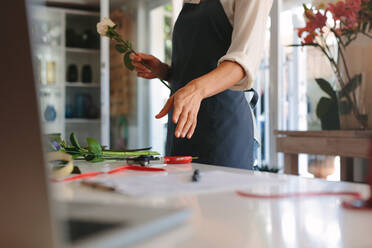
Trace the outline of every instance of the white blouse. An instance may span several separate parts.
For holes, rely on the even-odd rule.
[[[233,27],[232,42],[226,55],[219,60],[219,64],[224,61],[232,61],[238,63],[246,71],[246,77],[231,88],[233,90],[247,90],[251,88],[261,61],[264,49],[266,29],[266,24],[273,0],[220,0],[221,3],[228,18]],[[201,0],[184,0],[185,3],[199,4]]]

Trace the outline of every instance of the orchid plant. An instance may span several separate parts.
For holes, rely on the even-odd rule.
[[[346,48],[361,34],[372,39],[372,0],[314,0],[311,6],[303,4],[306,22],[306,26],[298,29],[298,35],[301,40],[301,44],[296,46],[309,46],[319,48],[329,61],[336,76],[341,90],[337,92],[339,97],[345,97],[350,110],[363,128],[367,128],[367,116],[361,114],[357,106],[357,101],[355,89],[359,87],[362,81],[361,74],[352,76],[349,72],[346,61],[345,52]],[[323,79],[316,81],[321,82],[320,87],[327,90],[328,95],[337,96],[332,91],[332,87],[328,82]],[[337,53],[334,53],[328,41],[330,37],[335,38],[338,46]],[[319,113],[325,115],[327,111],[317,111],[320,119]],[[328,105],[324,104],[324,108],[330,108],[330,101],[328,101]]]
[[[106,17],[103,20],[97,24],[97,32],[103,37],[108,37],[110,40],[118,42],[115,46],[115,49],[120,53],[124,55],[123,59],[124,63],[124,64],[129,70],[133,71],[134,69],[130,55],[132,53],[136,54],[136,53],[132,47],[132,45],[130,41],[129,40],[125,40],[118,34],[116,30],[117,26],[113,21]],[[171,90],[170,86],[149,66],[143,62],[141,62],[141,64],[151,71],[167,88]]]

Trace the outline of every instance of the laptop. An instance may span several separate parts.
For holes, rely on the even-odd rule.
[[[1,23],[4,23],[0,43],[0,82],[0,179],[0,247],[35,247],[39,248],[62,247],[127,247],[181,224],[189,218],[190,211],[182,209],[170,209],[143,207],[131,205],[106,205],[69,202],[56,202],[51,199],[51,192],[43,154],[40,121],[38,110],[38,103],[33,75],[30,42],[26,14],[26,4],[24,0],[17,1],[7,1],[2,8]]]

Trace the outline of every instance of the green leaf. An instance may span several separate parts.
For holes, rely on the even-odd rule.
[[[95,157],[94,159],[89,162],[95,163],[102,162],[105,160],[105,159],[101,157]]]
[[[70,152],[75,154],[80,153],[78,149],[74,147],[64,147],[64,149],[67,153],[71,153]]]
[[[321,119],[327,115],[332,106],[333,102],[331,99],[324,97],[322,97],[319,101],[317,106],[316,109],[316,113],[319,119]],[[337,102],[336,103],[337,105]]]
[[[73,133],[71,133],[70,137],[70,141],[73,146],[78,149],[82,149],[81,148],[78,142],[76,135]]]
[[[63,147],[67,147],[67,145],[66,141],[62,140],[63,141],[59,144]]]
[[[87,154],[89,155],[84,155],[85,160],[87,161],[91,161],[96,158],[96,156],[91,154]]]
[[[327,115],[324,116],[321,120],[321,125],[323,130],[339,130],[340,128],[340,123],[339,116],[338,105],[335,101],[331,106]]]
[[[101,155],[102,153],[102,149],[100,144],[95,140],[91,138],[87,138],[88,146],[88,151],[93,154],[96,155]]]
[[[346,96],[348,94],[352,92],[361,85],[362,81],[362,74],[358,74],[353,78],[351,80],[339,93],[339,97],[341,98]]]
[[[84,157],[86,161],[94,163],[105,161],[103,160],[105,159],[100,156],[98,156],[90,154],[89,155],[85,155]]]
[[[332,87],[330,83],[324,79],[320,78],[316,78],[318,79],[315,79],[319,87],[326,93],[334,100],[336,101],[337,100],[337,96],[336,92]]]
[[[130,49],[132,49],[132,44],[130,40],[129,40],[125,42],[127,43],[127,44]]]
[[[127,47],[121,44],[117,44],[116,43],[115,48],[119,53],[126,53],[128,49],[127,48]]]
[[[322,129],[325,130],[336,130],[340,129],[339,113],[337,100],[333,100],[329,98],[323,97],[322,97],[318,103],[316,111],[316,113],[321,122]]]
[[[124,63],[127,68],[132,71],[134,70],[134,65],[133,67],[132,60],[131,61],[130,56],[131,52],[127,52],[124,56]]]

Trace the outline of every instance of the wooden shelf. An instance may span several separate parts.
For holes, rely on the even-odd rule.
[[[350,159],[355,157],[360,158],[372,159],[370,147],[372,143],[372,130],[337,130],[333,131],[276,131],[273,133],[277,136],[276,141],[276,151],[284,153],[285,165],[284,170],[286,174],[291,174],[298,175],[298,154],[311,154],[333,156],[341,156],[341,179],[348,181],[352,179],[353,164],[348,162]]]
[[[101,122],[101,119],[92,119],[76,118],[66,118],[65,120],[67,124],[86,124],[90,123],[93,124],[97,124]]]
[[[38,84],[38,87],[41,89],[56,89],[60,90],[62,88],[60,84],[55,84],[57,83],[53,84],[40,84],[42,83]]]
[[[33,47],[37,49],[48,50],[62,50],[62,46],[58,45],[54,45],[46,44],[36,43],[38,44],[33,44]]]
[[[279,131],[277,130],[273,133],[278,136],[279,135],[291,137],[314,137],[333,138],[372,138],[372,130],[339,130],[309,131]]]
[[[99,54],[100,52],[100,50],[98,49],[81,48],[67,47],[66,47],[66,52],[77,53],[84,53]]]
[[[67,87],[74,87],[78,88],[76,87],[87,88],[100,88],[100,84],[96,83],[88,83],[76,82],[70,83],[72,82],[66,82],[65,85]]]

